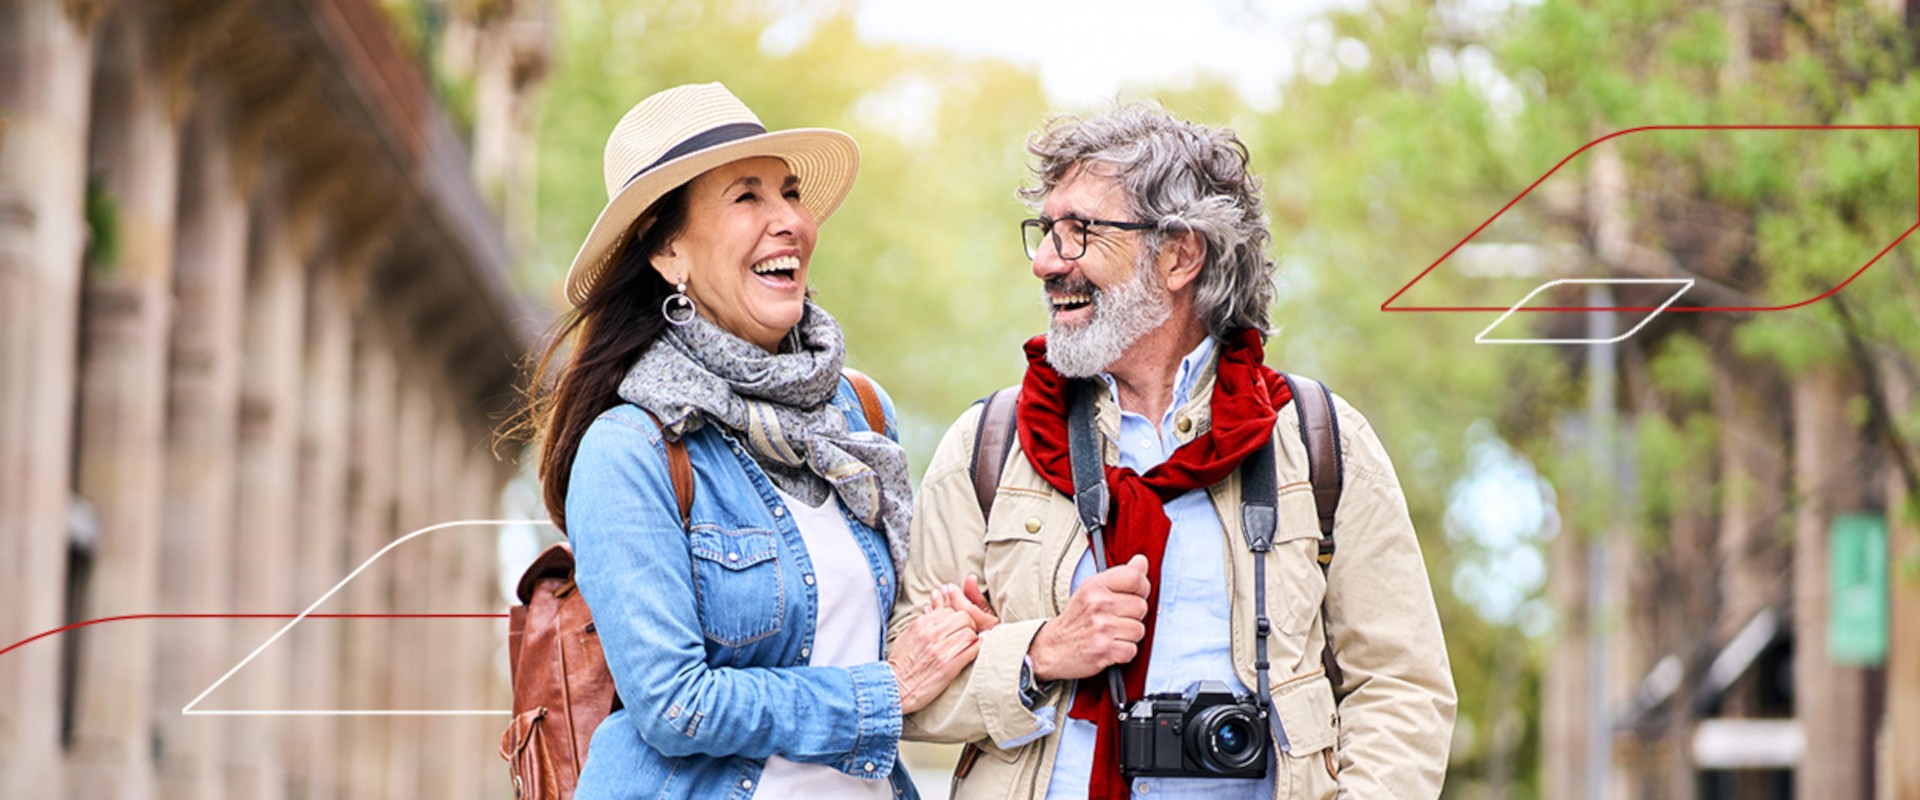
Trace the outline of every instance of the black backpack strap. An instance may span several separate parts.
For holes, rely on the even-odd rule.
[[[1112,566],[1106,550],[1105,531],[1111,499],[1105,475],[1105,465],[1100,436],[1095,423],[1095,387],[1089,379],[1078,379],[1073,382],[1071,403],[1067,421],[1070,463],[1075,492],[1073,498],[1077,513],[1088,535],[1096,572],[1104,572]],[[1108,681],[1110,699],[1123,723],[1127,718],[1127,695],[1120,667],[1116,664],[1103,670]]]
[[[1299,417],[1301,438],[1308,457],[1309,475],[1322,535],[1319,548],[1319,561],[1324,571],[1329,567],[1336,548],[1334,522],[1344,483],[1344,460],[1339,444],[1338,422],[1331,393],[1324,384],[1306,377],[1289,374],[1285,376],[1292,392],[1294,406]]]
[[[980,402],[984,407],[977,423],[975,442],[969,469],[983,520],[987,519],[1015,436],[1016,408],[1020,387],[1016,385],[995,391]]]

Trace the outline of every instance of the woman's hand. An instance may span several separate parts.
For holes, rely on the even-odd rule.
[[[980,586],[976,576],[970,575],[965,580],[964,588],[947,584],[935,590],[932,598],[925,610],[952,610],[966,613],[976,631],[984,632],[998,625],[999,619],[993,612]]]
[[[928,610],[914,620],[895,641],[887,660],[898,683],[903,715],[922,709],[944,690],[959,672],[974,659],[978,651],[978,637],[971,620],[965,612],[949,609]]]

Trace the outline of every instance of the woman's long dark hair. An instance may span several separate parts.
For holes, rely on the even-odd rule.
[[[544,503],[554,525],[566,532],[565,507],[571,471],[581,438],[597,416],[620,403],[618,387],[636,360],[664,329],[662,304],[674,289],[650,264],[650,257],[683,229],[687,215],[685,185],[660,198],[643,218],[655,220],[637,241],[627,235],[611,269],[578,307],[562,315],[548,333],[536,359],[531,359],[524,406],[503,425],[503,438],[539,442],[538,472]],[[555,360],[560,361],[555,378]]]

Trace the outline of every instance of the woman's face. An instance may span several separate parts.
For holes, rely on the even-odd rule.
[[[808,265],[817,235],[817,223],[800,201],[802,188],[783,160],[772,157],[756,157],[728,163],[702,174],[687,185],[687,224],[651,261],[670,284],[683,281],[700,314],[732,334],[772,352],[799,321],[804,309]]]

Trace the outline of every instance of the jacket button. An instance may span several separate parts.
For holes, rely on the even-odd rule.
[[[739,559],[739,553],[729,553],[727,556],[727,560],[730,562],[737,562]]]
[[[1193,424],[1191,418],[1186,417],[1182,417],[1177,420],[1176,425],[1178,432],[1185,434],[1191,431]]]
[[[872,772],[876,769],[876,765],[872,762],[868,761],[863,766],[863,770],[867,772]]]
[[[801,658],[805,659],[810,657],[810,648],[803,647],[799,654]]]
[[[1025,523],[1025,529],[1030,533],[1038,533],[1042,527],[1042,521],[1037,517],[1030,517]]]
[[[810,586],[815,585],[815,578],[813,574],[807,574],[802,578],[806,584]]]
[[[785,512],[784,507],[775,507],[772,514],[776,517],[780,517],[784,516]]]
[[[749,779],[743,779],[741,782],[741,788],[748,789],[752,788],[753,782]]]

